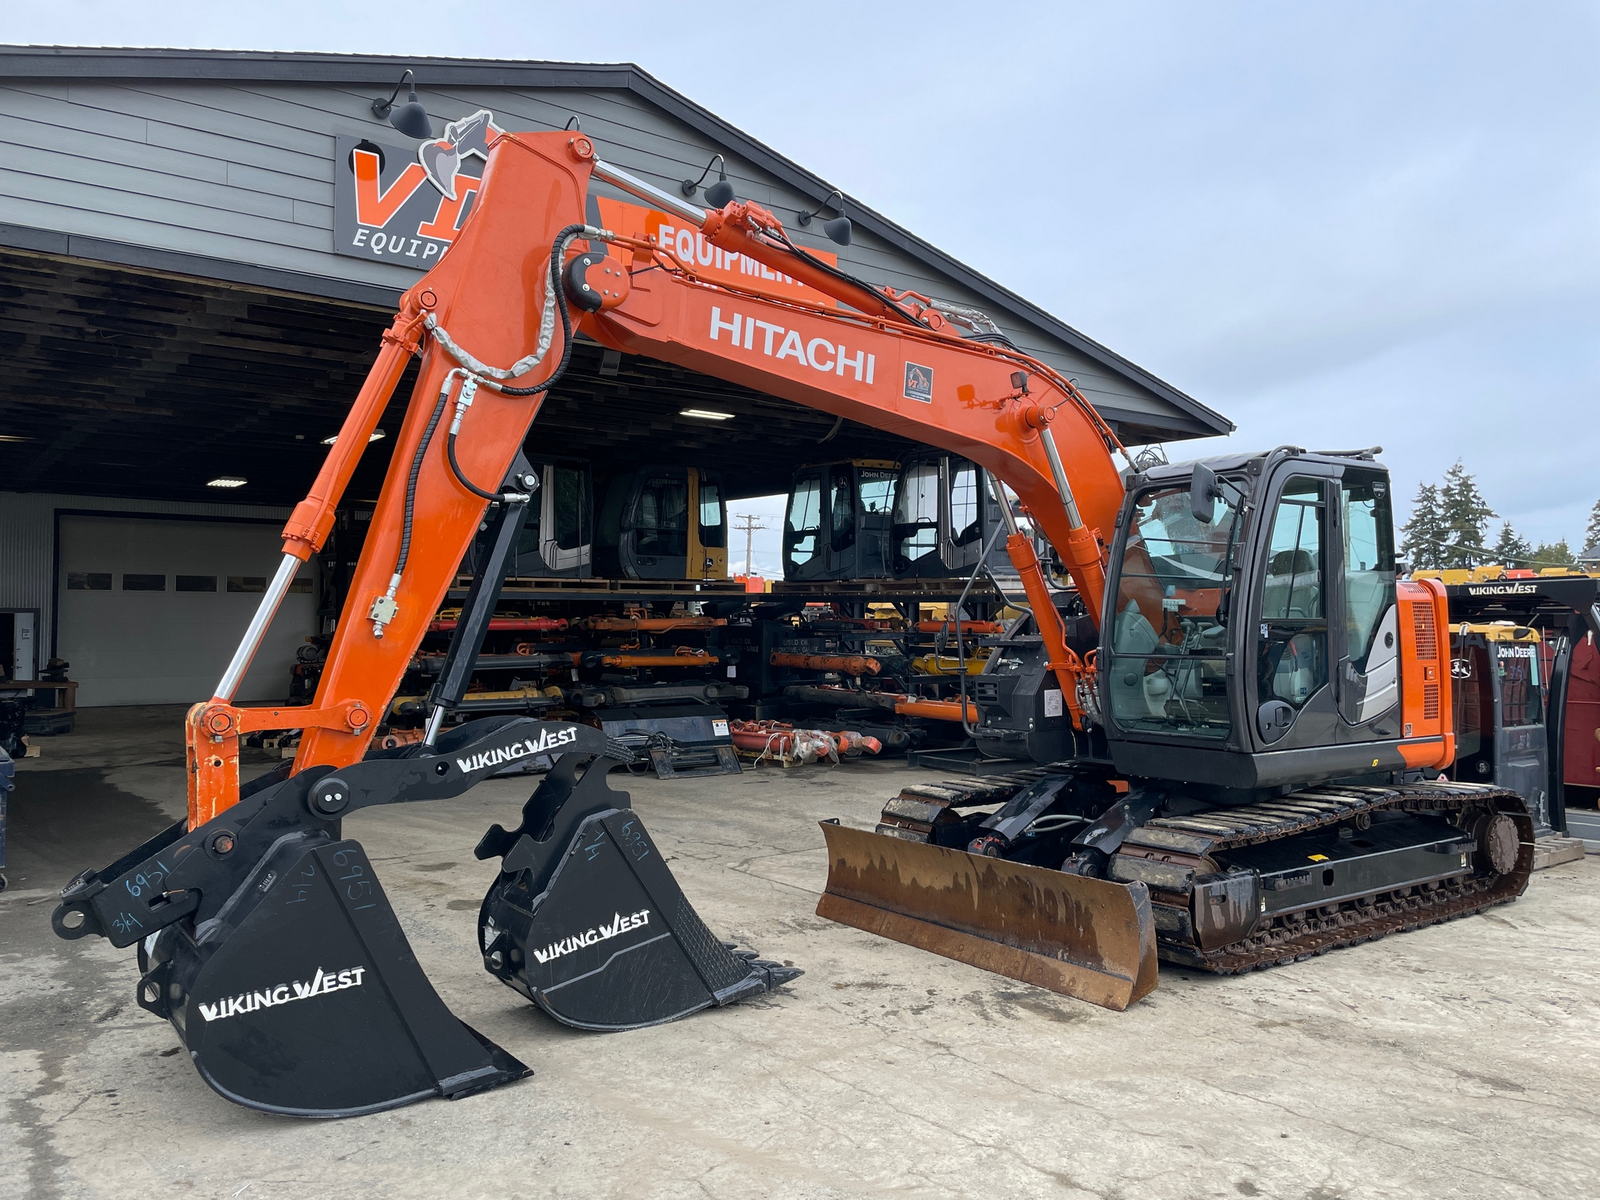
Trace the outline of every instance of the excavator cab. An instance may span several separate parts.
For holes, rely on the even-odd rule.
[[[1540,829],[1550,828],[1550,779],[1547,742],[1545,683],[1542,668],[1542,639],[1537,629],[1500,622],[1463,622],[1452,631],[1451,643],[1457,758],[1451,774],[1457,779],[1495,783],[1516,791],[1526,799]]]
[[[930,451],[913,455],[903,462],[896,482],[890,536],[891,569],[894,578],[955,578],[970,574],[1000,519],[983,471],[970,461],[950,454]],[[1011,569],[1002,547],[995,551],[995,569]]]
[[[534,461],[532,465],[538,485],[517,538],[507,557],[505,575],[511,579],[588,578],[592,574],[594,526],[593,474],[585,462]],[[475,574],[475,564],[489,553],[489,540],[486,533],[475,540],[468,571]]]
[[[894,491],[898,473],[896,462],[861,459],[802,467],[795,475],[790,491],[783,533],[784,579],[792,581],[869,579],[890,577],[889,541]]]
[[[724,579],[727,575],[727,512],[719,480],[711,473],[694,467],[651,465],[613,477],[606,485],[595,540],[595,564],[601,577],[650,580],[685,580]]]
[[[1100,660],[1101,689],[1111,753],[1119,770],[1245,791],[1381,770],[1397,772],[1449,763],[1446,632],[1441,588],[1397,579],[1388,475],[1369,453],[1317,454],[1282,447],[1267,454],[1161,466],[1131,480],[1111,558]]]

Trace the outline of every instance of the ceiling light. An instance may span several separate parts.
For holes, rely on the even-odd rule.
[[[33,440],[28,437],[20,435],[16,435],[0,434],[0,442],[13,443],[18,443]]]
[[[369,436],[368,440],[369,444],[385,438],[386,434],[384,430],[380,428],[373,431]],[[333,435],[322,440],[322,445],[329,446],[335,445],[338,439],[338,435]]]
[[[244,478],[236,477],[228,477],[224,476],[208,481],[207,486],[219,488],[233,488],[243,486],[248,482]]]
[[[720,421],[733,419],[734,414],[715,410],[692,408],[680,410],[679,416],[708,420]]]

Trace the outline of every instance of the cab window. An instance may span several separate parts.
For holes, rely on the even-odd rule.
[[[789,557],[798,566],[810,561],[818,552],[818,537],[821,527],[821,484],[816,475],[808,475],[797,483],[791,493],[785,531]]]
[[[1396,571],[1388,483],[1382,472],[1348,470],[1341,490],[1344,539],[1344,567],[1346,607],[1346,654],[1358,670],[1365,672],[1371,662],[1381,622],[1396,602]]]
[[[699,541],[703,548],[722,548],[726,546],[725,514],[719,484],[701,477],[699,484]]]
[[[1318,479],[1296,476],[1287,481],[1273,512],[1262,582],[1258,633],[1257,674],[1261,701],[1282,700],[1298,710],[1328,680],[1328,629],[1326,617],[1325,507],[1323,483]]]
[[[856,524],[855,489],[852,478],[853,473],[849,465],[832,468],[829,502],[830,543],[834,551],[846,551],[855,542]]]
[[[656,476],[649,479],[641,491],[636,546],[638,553],[643,555],[680,556],[687,553],[687,481],[681,477]]]
[[[898,472],[881,468],[863,468],[859,473],[859,499],[861,511],[866,514],[887,514],[892,507],[895,481]]]
[[[1107,674],[1112,715],[1123,729],[1214,740],[1226,739],[1232,728],[1227,685],[1227,613],[1233,590],[1234,559],[1242,522],[1234,501],[1239,493],[1231,487],[1216,499],[1210,522],[1196,520],[1187,484],[1150,488],[1135,498],[1115,582],[1116,610],[1112,619],[1110,664]]]
[[[940,470],[937,461],[916,464],[901,476],[897,488],[893,519],[896,529],[896,553],[912,562],[922,559],[937,549],[939,509],[939,492]]]
[[[954,472],[951,483],[951,534],[954,545],[963,545],[980,537],[979,521],[978,468],[972,463],[962,463]]]

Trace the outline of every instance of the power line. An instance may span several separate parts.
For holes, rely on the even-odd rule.
[[[735,527],[746,535],[746,555],[745,572],[747,576],[753,574],[753,534],[757,531],[764,530],[768,527],[758,522],[757,516],[753,514],[735,514],[735,521],[744,523]]]

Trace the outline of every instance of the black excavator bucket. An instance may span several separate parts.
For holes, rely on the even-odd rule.
[[[325,1117],[360,1115],[435,1096],[454,1099],[521,1078],[529,1068],[453,1016],[420,968],[361,846],[356,841],[288,837],[261,859],[215,918],[195,927],[166,926],[140,945],[139,1005],[171,1021],[203,1079],[221,1095],[248,1107],[290,1115]],[[180,840],[141,876],[160,889],[158,874],[170,855],[207,853]],[[212,823],[202,828],[214,838],[223,832]]]
[[[480,908],[480,935],[486,969],[563,1024],[590,1030],[623,1030],[664,1023],[714,1005],[727,1005],[765,993],[802,974],[799,969],[764,960],[717,940],[688,902],[637,814],[627,808],[629,797],[608,787],[606,773],[628,759],[626,750],[616,748],[587,762],[579,751],[563,755],[524,807],[522,824],[512,832],[494,825],[475,851],[480,859],[501,857],[501,871]]]
[[[469,722],[441,736],[434,746],[378,752],[351,767],[310,769],[287,779],[278,771],[250,785],[239,803],[193,831],[181,821],[106,868],[82,873],[65,888],[51,924],[64,939],[100,935],[118,947],[139,946],[139,1005],[170,1021],[203,1079],[222,1096],[248,1107],[292,1116],[355,1116],[435,1096],[455,1099],[525,1077],[529,1068],[456,1018],[437,995],[417,962],[361,845],[341,835],[341,818],[368,806],[454,797],[512,763],[549,754],[557,764],[525,806],[523,826],[514,833],[492,828],[479,854],[505,853],[508,861],[483,906],[486,958],[492,970],[568,1025],[616,1030],[651,1024],[765,991],[801,973],[727,948],[712,937],[683,896],[635,814],[603,779],[626,754],[589,726],[501,717]]]
[[[442,736],[435,746],[380,752],[346,768],[312,768],[290,778],[277,771],[250,785],[239,803],[195,830],[179,822],[110,866],[81,874],[64,889],[51,923],[62,938],[102,935],[117,947],[139,946],[139,1005],[171,1022],[203,1079],[225,1098],[262,1111],[304,1116],[347,1116],[391,1108],[435,1095],[454,1099],[524,1077],[529,1068],[455,1018],[426,979],[360,844],[341,835],[341,818],[368,806],[457,796],[512,761],[571,748],[602,753],[606,740],[593,729],[517,718],[491,718],[466,724]]]

